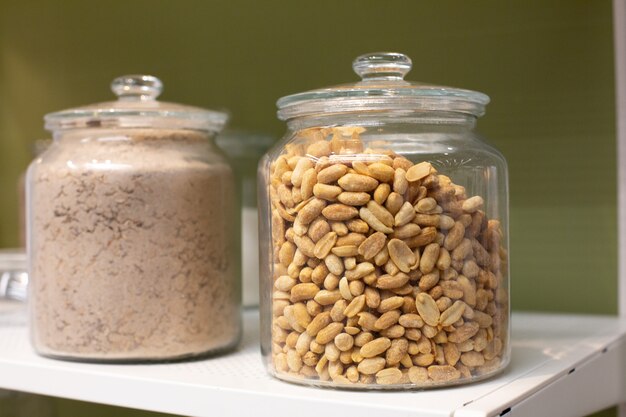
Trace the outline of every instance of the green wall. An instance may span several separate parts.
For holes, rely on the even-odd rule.
[[[18,175],[27,165],[32,141],[47,135],[42,128],[42,116],[47,112],[113,98],[107,86],[114,77],[127,73],[152,73],[165,81],[164,100],[231,110],[233,127],[280,136],[285,128],[275,117],[275,100],[284,94],[356,80],[349,63],[358,54],[380,50],[395,50],[410,54],[415,65],[409,79],[480,90],[493,98],[477,128],[505,153],[510,163],[511,208],[512,300],[515,309],[614,314],[617,310],[616,161],[611,1],[525,1],[387,1],[323,0],[309,1],[195,0],[173,1],[138,0],[82,1],[0,1],[0,191],[0,247],[17,245],[15,186]]]

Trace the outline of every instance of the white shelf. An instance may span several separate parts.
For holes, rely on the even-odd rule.
[[[254,415],[278,417],[287,416],[309,417],[351,415],[362,417],[434,416],[472,417],[505,415],[510,416],[570,416],[583,415],[626,400],[626,319],[615,317],[515,313],[512,320],[513,348],[512,362],[505,372],[489,380],[456,388],[406,392],[363,392],[309,388],[281,382],[268,376],[263,367],[259,351],[258,312],[245,312],[245,326],[243,342],[237,352],[200,361],[157,365],[103,365],[66,362],[43,358],[34,354],[29,344],[24,323],[0,317],[0,388],[29,392],[86,401],[191,416],[219,417]]]

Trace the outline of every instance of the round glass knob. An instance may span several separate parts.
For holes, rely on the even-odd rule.
[[[409,57],[401,53],[385,52],[380,52],[376,53],[371,53],[359,56],[353,62],[353,70],[364,80],[378,79],[379,80],[401,80],[412,69],[412,62]]]
[[[156,77],[148,75],[124,75],[113,80],[111,84],[111,90],[117,95],[120,100],[154,100],[162,93],[163,85],[161,81]]]

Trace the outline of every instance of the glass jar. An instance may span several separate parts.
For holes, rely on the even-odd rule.
[[[287,122],[288,133],[259,163],[261,318],[262,351],[269,373],[280,379],[308,385],[368,389],[405,389],[447,386],[480,380],[501,371],[509,363],[508,238],[508,185],[506,161],[502,155],[473,131],[490,98],[480,92],[408,82],[403,79],[412,66],[409,57],[395,53],[373,53],[356,58],[352,66],[363,81],[288,96],[278,100],[278,117]]]
[[[28,237],[32,342],[37,352],[45,356],[91,361],[159,361],[197,356],[233,347],[240,338],[240,296],[238,219],[235,203],[235,186],[232,171],[213,139],[227,120],[226,114],[193,107],[156,101],[163,86],[158,79],[148,76],[124,76],[113,81],[112,88],[119,100],[45,115],[46,128],[53,132],[53,144],[29,166],[27,177]]]
[[[234,170],[240,195],[241,209],[241,244],[242,296],[243,306],[257,308],[259,304],[259,276],[258,272],[259,260],[258,217],[256,188],[257,178],[257,167],[260,159],[276,140],[266,135],[238,130],[227,129],[217,138],[216,142],[229,158]]]

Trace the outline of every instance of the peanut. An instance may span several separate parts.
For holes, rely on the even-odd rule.
[[[440,318],[440,325],[444,327],[450,326],[459,320],[465,311],[466,305],[463,301],[458,300],[447,309],[441,313]]]
[[[378,219],[369,209],[365,207],[361,207],[359,211],[359,217],[363,220],[373,229],[380,232],[390,234],[388,233],[393,233],[393,229],[387,226]]]
[[[379,232],[375,232],[365,239],[358,248],[358,253],[363,256],[367,260],[372,258],[385,246],[386,240],[386,234]]]
[[[378,384],[383,385],[391,385],[396,384],[401,381],[402,376],[402,372],[397,368],[386,368],[376,373],[376,380]]]
[[[294,372],[298,372],[302,367],[302,361],[300,356],[295,350],[291,349],[287,352],[286,360],[289,368],[289,369]]]
[[[379,185],[374,192],[373,197],[374,201],[381,205],[385,202],[391,191],[391,188],[389,184],[388,184],[382,183],[384,184],[379,184]]]
[[[320,344],[325,344],[331,341],[339,334],[343,331],[344,325],[343,323],[333,322],[328,325],[324,328],[319,331],[315,337],[315,341]]]
[[[369,232],[369,227],[366,222],[360,219],[353,219],[346,222],[346,225],[349,231],[362,234],[365,234]]]
[[[325,236],[318,240],[314,247],[313,252],[316,257],[320,259],[324,259],[328,254],[333,247],[337,240],[337,236],[335,232],[328,232]]]
[[[334,201],[342,191],[341,187],[320,183],[316,183],[312,189],[313,195],[318,198],[329,201]]]
[[[407,224],[412,221],[415,216],[415,210],[413,206],[412,206],[410,202],[405,202],[400,208],[398,212],[395,214],[394,221],[396,226],[402,226]]]
[[[484,356],[480,353],[475,351],[466,352],[461,354],[460,359],[463,364],[469,367],[476,367],[484,365],[485,361]]]
[[[408,187],[408,181],[406,177],[406,171],[401,168],[397,168],[394,173],[393,186],[393,191],[396,193],[401,195],[405,193]]]
[[[345,245],[341,246],[336,246],[331,249],[331,253],[339,257],[348,258],[358,255],[358,249],[356,245]],[[348,268],[344,261],[344,269],[352,269],[352,267]]]
[[[409,276],[401,272],[395,275],[384,275],[378,278],[376,283],[376,287],[380,289],[392,289],[399,288],[406,284],[409,280]]]
[[[387,365],[391,366],[396,365],[404,358],[408,351],[408,340],[403,338],[399,338],[391,341],[391,345],[386,352],[386,357]]]
[[[449,230],[444,242],[444,247],[449,251],[451,251],[457,247],[461,242],[463,238],[465,232],[465,228],[462,223],[457,221],[451,229]]]
[[[420,260],[419,267],[421,272],[425,274],[432,271],[439,257],[440,247],[437,243],[432,243],[427,245],[424,249]]]
[[[413,366],[408,369],[408,374],[410,382],[414,384],[419,385],[425,384],[428,380],[429,376],[428,377],[428,372],[426,368],[417,366]]]
[[[367,312],[362,312],[358,314],[359,319],[358,320],[358,325],[362,328],[367,331],[376,331],[380,330],[376,327],[376,322],[378,321],[378,317],[371,313]]]
[[[368,358],[364,359],[358,364],[357,369],[361,374],[370,375],[374,375],[378,372],[385,368],[384,367],[386,362],[384,358],[380,357],[373,358]]]
[[[304,225],[310,224],[315,218],[321,214],[322,210],[326,205],[325,201],[317,198],[313,198],[307,203],[298,211],[297,218],[300,223]]]
[[[317,179],[318,183],[327,184],[335,182],[345,175],[348,170],[347,166],[340,164],[335,164],[327,167],[318,172]]]
[[[418,235],[404,240],[407,245],[411,248],[421,247],[426,245],[434,241],[437,235],[437,229],[434,227],[426,227],[420,230],[422,231]]]
[[[349,234],[349,231],[345,223],[341,222],[330,222],[331,229],[340,237],[343,237]]]
[[[425,293],[419,293],[416,298],[416,307],[420,316],[426,324],[432,326],[436,326],[439,324],[440,314],[439,310],[435,301],[429,294]]]
[[[397,239],[391,239],[388,244],[387,247],[391,259],[398,268],[403,272],[408,273],[412,268],[416,262],[416,258],[415,255],[405,242],[401,240]]]
[[[359,192],[366,192],[373,191],[378,185],[378,181],[371,177],[365,175],[357,174],[349,174],[344,175],[338,179],[338,183],[341,188],[346,191]],[[319,174],[318,179],[319,181]]]
[[[285,291],[285,292],[289,291],[296,285],[297,281],[297,280],[285,275],[284,276],[280,276],[274,283],[275,288],[281,291]]]
[[[392,296],[381,301],[377,310],[381,313],[385,313],[389,311],[399,309],[404,303],[403,297],[397,296]]]
[[[432,169],[432,165],[427,162],[422,162],[412,166],[408,169],[406,173],[406,177],[407,181],[412,182],[418,181],[424,178],[429,175]]]
[[[344,270],[344,265],[340,258],[336,255],[331,253],[327,255],[324,259],[325,264],[328,270],[335,275],[339,276],[343,274]]]
[[[384,183],[391,181],[394,178],[395,170],[390,166],[379,162],[368,165],[369,175],[381,182]]]
[[[314,299],[316,302],[323,306],[325,306],[333,304],[342,298],[340,292],[337,290],[320,290],[315,294]]]
[[[389,259],[389,254],[387,249],[385,245],[374,257],[374,261],[377,266],[381,266],[385,264]]]
[[[433,227],[437,227],[439,224],[441,216],[438,214],[425,214],[417,213],[412,221],[422,227],[430,226]]]
[[[393,238],[402,239],[407,239],[416,236],[421,232],[421,227],[413,223],[409,223],[402,226],[397,227],[392,235]]]
[[[366,298],[366,305],[370,308],[375,309],[379,307],[381,301],[379,292],[375,289],[369,286],[364,289],[364,294]]]
[[[424,323],[423,319],[418,314],[414,314],[410,313],[409,314],[405,314],[401,316],[400,315],[399,322],[403,327],[408,328],[419,328],[423,327]]]
[[[307,232],[308,237],[314,242],[316,243],[331,230],[329,223],[322,217],[317,217],[314,221],[310,223]]]
[[[362,278],[371,273],[375,271],[374,265],[369,262],[360,262],[354,269],[345,272],[345,276],[349,281],[358,279]]]
[[[386,226],[391,228],[394,224],[394,216],[385,208],[374,201],[370,201],[367,203],[367,207],[374,216],[382,223]]]
[[[298,187],[302,184],[302,180],[305,172],[309,169],[314,167],[314,162],[310,159],[305,157],[301,157],[298,161],[292,173],[291,178],[291,182],[294,186]]]
[[[401,314],[399,310],[391,310],[393,311],[388,311],[384,313],[376,320],[374,324],[374,328],[378,330],[378,331],[386,329],[397,323],[398,320]]]
[[[341,295],[345,300],[350,301],[354,298],[351,292],[349,287],[349,283],[346,277],[343,277],[339,282],[339,288]]]
[[[461,356],[461,354],[458,349],[457,345],[453,343],[444,343],[443,348],[444,355],[447,365],[455,366],[459,360]]]
[[[419,281],[418,285],[419,289],[423,291],[427,291],[431,289],[436,285],[437,285],[440,279],[440,275],[439,270],[435,270],[431,272],[422,276]]]
[[[403,196],[399,193],[394,191],[388,197],[385,203],[386,208],[392,215],[396,215],[400,210],[404,204],[404,200]]]
[[[356,258],[354,257],[346,257],[344,260],[344,264],[345,270],[351,270],[355,268],[356,266]]]
[[[370,200],[370,194],[363,192],[354,192],[344,191],[337,196],[337,200],[346,205],[355,206],[361,206],[367,204]]]
[[[427,214],[434,210],[437,206],[437,202],[434,198],[430,197],[428,197],[420,200],[419,200],[415,206],[415,210],[420,213]]]
[[[450,342],[459,344],[467,340],[473,336],[477,333],[479,329],[479,325],[474,322],[470,322],[464,324],[449,335],[448,339]]]
[[[479,196],[475,196],[465,200],[462,205],[463,212],[464,211],[468,213],[473,213],[477,210],[483,206],[484,202],[483,198]]]
[[[307,328],[311,321],[311,318],[307,310],[305,305],[302,303],[297,303],[293,305],[293,314],[295,321],[299,328],[298,331],[303,331]]]
[[[366,238],[366,236],[360,233],[355,233],[347,233],[342,236],[338,234],[339,238],[337,240],[336,245],[339,246],[352,246],[350,245],[359,246]],[[344,223],[339,223],[340,225]],[[333,224],[339,224],[335,223]]]
[[[456,380],[460,378],[460,373],[457,369],[452,366],[448,365],[433,365],[428,367],[428,374],[431,379],[436,382],[447,382]]]
[[[324,328],[332,322],[331,315],[330,317],[330,312],[323,312],[316,315],[306,328],[306,332],[311,336],[316,336],[319,331]]]
[[[348,317],[353,317],[357,315],[358,313],[362,311],[365,305],[365,295],[360,295],[352,300],[349,305],[348,305],[344,311],[344,314]]]
[[[346,333],[340,333],[335,337],[334,341],[335,345],[340,351],[345,352],[353,348],[354,342],[354,338],[348,334]]]
[[[365,358],[371,358],[379,355],[385,352],[391,345],[391,340],[385,337],[380,337],[369,342],[364,345],[360,348],[360,354]]]
[[[322,209],[322,215],[329,220],[336,221],[345,221],[353,218],[358,215],[358,210],[354,207],[343,204],[332,204]]]
[[[292,303],[304,300],[308,300],[314,298],[316,294],[320,291],[320,288],[316,285],[312,283],[302,283],[296,285],[292,287],[291,292],[290,299]]]

